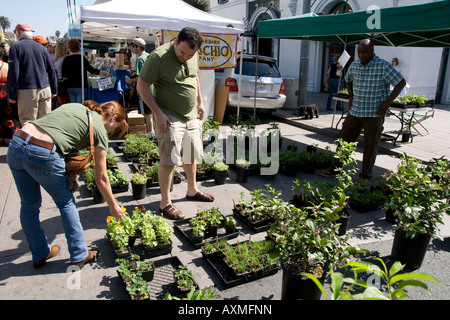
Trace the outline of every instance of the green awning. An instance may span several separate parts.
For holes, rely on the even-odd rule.
[[[258,22],[258,38],[298,39],[353,44],[358,44],[362,39],[370,38],[375,45],[419,47],[450,47],[450,0],[444,0],[425,4],[385,8],[375,11],[369,10],[333,15],[317,15],[313,13],[293,17],[262,21]]]

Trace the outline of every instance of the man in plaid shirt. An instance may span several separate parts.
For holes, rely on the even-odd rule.
[[[368,182],[372,176],[372,170],[375,163],[381,137],[385,115],[391,103],[400,93],[406,84],[405,79],[391,64],[375,55],[373,43],[369,39],[365,39],[360,42],[357,52],[359,60],[354,61],[350,66],[345,77],[346,84],[349,95],[349,112],[343,123],[343,126],[338,138],[342,138],[345,142],[356,142],[363,129],[364,131],[364,149],[362,167],[359,177],[359,182]],[[337,174],[335,168],[340,164],[337,159],[330,168],[320,172],[321,175],[331,177]],[[390,93],[390,84],[395,87]]]

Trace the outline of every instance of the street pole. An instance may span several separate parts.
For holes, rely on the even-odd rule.
[[[306,103],[307,90],[308,80],[309,55],[309,51],[310,45],[309,40],[301,40],[300,62],[299,77],[299,84],[297,102],[298,106],[307,104]],[[302,13],[305,14],[310,12],[311,8],[311,0],[303,0],[303,9]]]

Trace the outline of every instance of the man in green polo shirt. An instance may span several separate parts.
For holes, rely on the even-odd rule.
[[[400,93],[406,84],[405,78],[388,62],[375,56],[373,43],[368,39],[364,39],[359,43],[357,51],[359,60],[354,61],[350,66],[345,77],[346,84],[349,95],[349,112],[344,121],[342,129],[338,137],[347,142],[356,142],[363,129],[364,131],[364,149],[362,167],[359,177],[359,182],[368,182],[372,177],[372,171],[378,151],[382,133],[385,115],[391,103]],[[319,172],[323,176],[335,176],[337,173],[335,169],[340,164],[337,159],[330,168]],[[390,93],[390,85],[395,87]]]
[[[148,57],[141,70],[137,84],[137,90],[142,99],[151,109],[153,116],[160,157],[160,166],[158,176],[161,193],[160,213],[175,220],[184,218],[183,213],[172,204],[170,197],[170,187],[173,175],[173,167],[182,162],[187,179],[187,191],[186,198],[190,200],[203,201],[214,201],[214,196],[199,191],[196,185],[196,159],[200,159],[202,151],[202,135],[201,131],[204,109],[198,76],[199,68],[199,58],[197,52],[202,44],[202,35],[195,29],[187,27],[180,31],[176,39],[155,49]],[[152,93],[149,88],[153,84],[154,92]],[[181,149],[183,154],[181,159]]]

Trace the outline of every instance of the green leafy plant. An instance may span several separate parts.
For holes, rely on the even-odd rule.
[[[191,270],[187,269],[187,267],[182,265],[179,265],[177,270],[174,270],[174,277],[178,288],[182,291],[190,291],[195,285],[194,278],[193,274]]]
[[[344,278],[342,273],[330,270],[332,296],[328,297],[324,288],[315,275],[308,273],[302,273],[306,276],[313,280],[327,300],[402,300],[410,297],[404,289],[416,287],[428,290],[428,286],[422,280],[431,281],[435,283],[441,284],[441,282],[431,275],[424,273],[417,272],[409,273],[400,273],[404,267],[400,262],[396,262],[388,269],[386,265],[382,259],[376,258],[381,263],[382,268],[374,264],[363,261],[351,262],[345,265],[344,268],[349,268],[354,274],[354,278]],[[383,289],[377,288],[358,278],[359,274],[369,272],[379,277],[383,282]],[[350,291],[356,287],[364,288],[364,292],[354,294]],[[344,287],[344,283],[350,284],[348,287]]]
[[[228,171],[229,166],[226,164],[222,162],[215,162],[213,166],[214,170],[219,171]]]
[[[413,238],[420,233],[425,233],[429,234],[434,238],[442,239],[439,228],[443,221],[443,215],[449,208],[444,189],[436,180],[431,178],[426,165],[424,165],[418,160],[414,158],[410,158],[404,153],[401,158],[401,162],[396,171],[390,171],[385,176],[389,189],[391,190],[390,199],[385,206],[386,209],[391,209],[397,221],[396,229],[400,229],[406,232],[407,237]]]
[[[144,184],[146,183],[148,178],[147,177],[146,175],[138,172],[135,172],[137,173],[132,174],[131,178],[131,182],[134,184]]]
[[[166,293],[165,300],[215,300],[214,294],[216,290],[211,290],[211,286],[207,288],[200,289],[192,288],[191,290],[187,295],[185,298],[181,298],[181,299],[175,296],[173,296],[169,293],[170,292]]]

